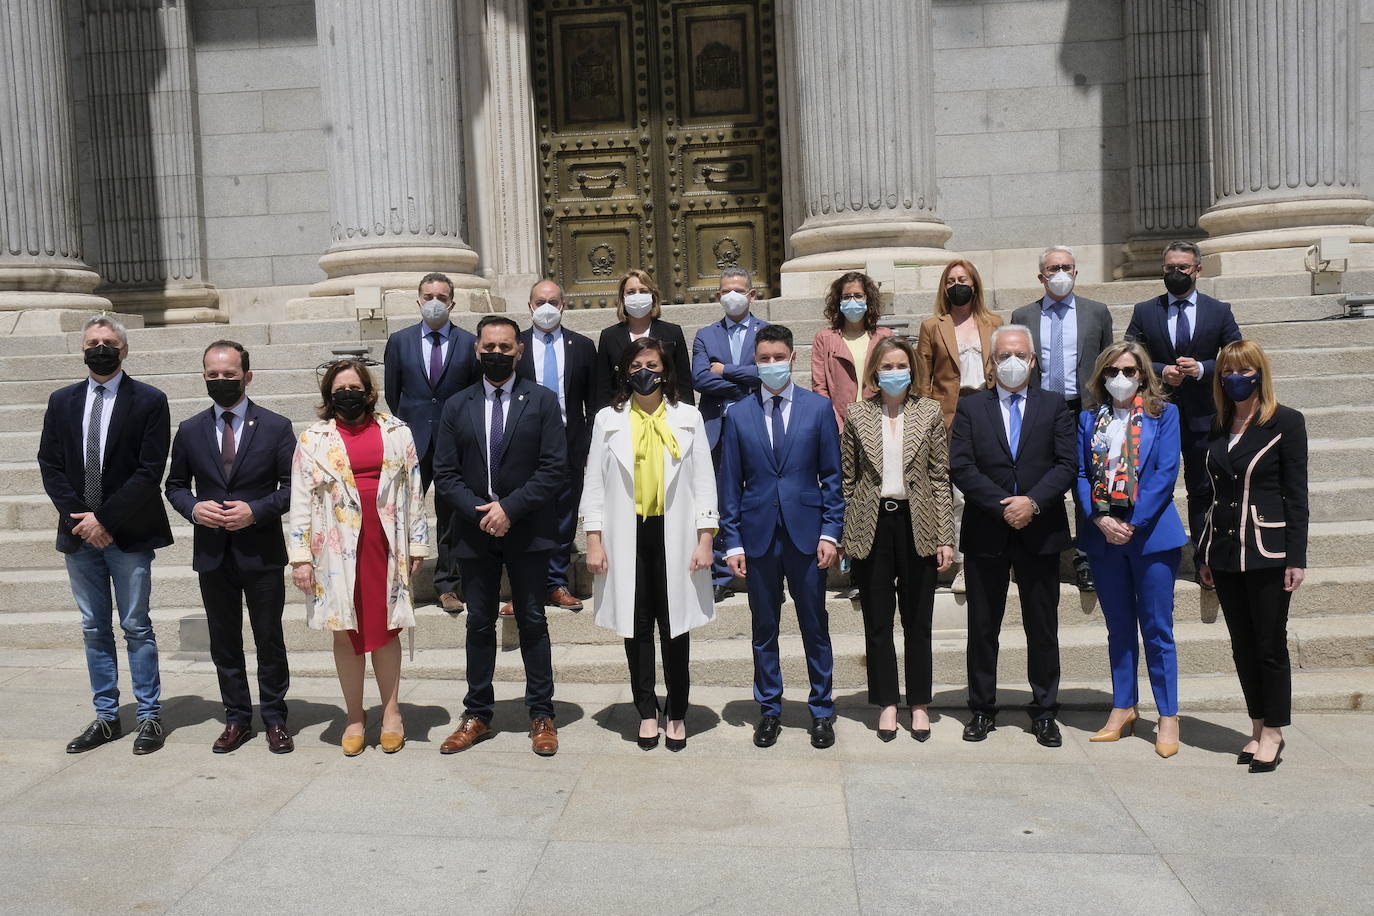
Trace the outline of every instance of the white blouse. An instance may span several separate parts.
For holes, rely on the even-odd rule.
[[[880,497],[905,500],[907,497],[903,471],[904,414],[898,414],[894,421],[884,414],[882,418],[883,450],[883,464]]]

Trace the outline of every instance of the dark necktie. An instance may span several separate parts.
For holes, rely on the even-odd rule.
[[[99,508],[102,498],[101,461],[102,456],[100,446],[104,399],[106,388],[102,385],[97,385],[94,390],[87,426],[87,437],[85,446],[85,483],[83,495],[88,509],[94,511]]]
[[[503,389],[498,388],[493,391],[493,399],[490,428],[489,445],[489,475],[491,492],[488,496],[495,498],[496,483],[498,475],[501,455],[504,441],[504,419],[502,409],[502,401]]]
[[[782,464],[782,456],[785,434],[782,411],[783,397],[775,394],[772,398],[772,446],[775,459],[780,468]]]
[[[443,370],[442,357],[442,339],[439,331],[431,331],[428,336],[432,342],[429,361],[428,375],[431,388],[436,388]]]
[[[1176,355],[1187,355],[1191,344],[1191,331],[1185,308],[1188,302],[1180,300],[1173,304],[1178,308],[1175,333],[1175,349]]]
[[[233,427],[233,414],[227,411],[221,414],[224,424],[222,442],[222,456],[224,475],[227,482],[231,474],[236,455],[236,442]]]

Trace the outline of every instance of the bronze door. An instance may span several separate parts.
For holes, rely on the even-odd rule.
[[[749,269],[762,295],[774,295],[782,252],[781,203],[773,1],[697,2],[686,0],[535,0],[531,14],[545,272],[563,284],[569,303],[576,307],[614,306],[617,284],[629,267],[650,270],[668,303],[709,301],[724,267],[739,266]]]

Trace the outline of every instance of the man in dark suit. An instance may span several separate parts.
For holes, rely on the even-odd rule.
[[[734,402],[722,430],[719,480],[721,530],[731,573],[746,580],[750,603],[755,674],[754,693],[762,714],[753,739],[758,747],[770,747],[778,738],[783,687],[778,644],[784,578],[795,603],[810,679],[811,744],[820,749],[834,744],[833,661],[824,591],[826,570],[835,564],[844,515],[838,433],[830,400],[792,384],[793,342],[790,330],[778,324],[760,328],[755,338],[755,356],[762,387],[760,394]]]
[[[720,449],[722,422],[730,406],[758,390],[759,380],[754,361],[755,335],[769,323],[752,315],[749,310],[756,296],[747,270],[737,267],[723,269],[715,297],[725,311],[723,319],[700,329],[694,339],[692,361],[693,385],[700,396],[698,406],[702,415],[718,474],[721,466]],[[716,602],[729,596],[733,575],[724,561],[722,538],[718,536],[714,544],[712,574]]]
[[[567,482],[567,440],[556,396],[547,388],[517,376],[514,369],[523,353],[517,324],[503,315],[487,315],[479,321],[477,351],[483,380],[451,398],[444,408],[435,449],[434,467],[436,492],[454,507],[453,548],[465,584],[468,609],[466,644],[467,693],[460,725],[440,747],[443,754],[461,751],[490,736],[495,692],[492,685],[497,650],[496,629],[502,569],[507,571],[526,675],[526,702],[530,710],[532,750],[543,757],[555,753],[559,744],[553,719],[551,650],[543,600],[549,553],[558,545],[558,525],[554,510],[557,493]]]
[[[1011,571],[1015,572],[1027,642],[1032,728],[1040,745],[1058,748],[1063,738],[1055,721],[1060,670],[1057,630],[1059,554],[1072,544],[1063,497],[1077,476],[1074,418],[1060,395],[1028,385],[1036,359],[1029,328],[1008,324],[993,332],[992,347],[997,385],[961,399],[951,428],[950,473],[965,497],[960,546],[966,556],[968,609],[967,668],[971,717],[962,737],[979,742],[995,727],[998,644]]]
[[[124,327],[112,318],[101,314],[86,321],[81,345],[90,378],[52,393],[45,413],[38,456],[45,491],[58,512],[56,548],[65,555],[73,596],[80,611],[96,719],[66,747],[70,754],[89,750],[123,736],[119,717],[118,662],[112,623],[112,588],[125,641],[139,724],[132,752],[149,754],[163,746],[164,732],[160,717],[160,676],[156,640],[150,616],[151,568],[155,550],[173,542],[159,486],[167,459],[171,420],[166,396],[155,388],[132,379],[121,370],[129,349]]]
[[[1163,270],[1167,293],[1135,305],[1125,336],[1142,344],[1150,354],[1154,369],[1164,383],[1170,399],[1179,409],[1184,481],[1187,493],[1189,533],[1195,545],[1204,526],[1206,512],[1211,503],[1211,486],[1205,463],[1206,442],[1216,411],[1211,389],[1216,357],[1222,347],[1242,337],[1229,304],[1198,292],[1195,285],[1201,271],[1201,252],[1196,244],[1186,241],[1172,242],[1164,251]]]
[[[231,753],[252,737],[252,704],[242,640],[243,606],[246,602],[257,655],[260,706],[270,751],[288,754],[295,746],[286,725],[289,670],[282,628],[287,554],[280,520],[289,508],[291,467],[296,441],[291,421],[250,401],[246,392],[252,381],[249,353],[238,342],[221,340],[211,343],[203,353],[203,373],[213,406],[181,422],[174,438],[165,491],[170,504],[194,525],[193,568],[198,574],[227,726],[211,746],[214,753]]]
[[[577,524],[577,511],[581,496],[584,472],[596,410],[594,375],[597,351],[591,339],[560,326],[563,308],[562,289],[553,280],[542,280],[531,289],[528,302],[534,327],[520,334],[522,356],[517,365],[518,376],[546,387],[556,395],[566,436],[568,460],[567,479],[557,498],[558,543],[550,555],[547,579],[547,605],[579,612],[583,606],[570,590],[569,568]],[[511,607],[509,603],[502,608],[502,616],[510,616]]]
[[[479,380],[475,354],[475,336],[451,322],[454,286],[443,273],[430,273],[421,279],[417,304],[423,321],[390,335],[384,353],[384,395],[390,411],[410,426],[420,462],[422,485],[427,492],[433,479],[434,439],[446,399]],[[464,609],[459,594],[460,584],[455,562],[449,552],[452,507],[436,495],[435,504],[439,537],[434,583],[442,608],[454,614]]]
[[[1088,389],[1097,357],[1113,340],[1112,316],[1106,304],[1075,296],[1076,263],[1073,251],[1066,246],[1052,246],[1040,255],[1038,278],[1045,290],[1045,296],[1013,311],[1011,323],[1029,327],[1037,360],[1031,374],[1031,384],[1063,396],[1075,419],[1083,406],[1082,394]],[[1074,549],[1074,565],[1078,587],[1082,591],[1093,591],[1093,581],[1086,554]]]

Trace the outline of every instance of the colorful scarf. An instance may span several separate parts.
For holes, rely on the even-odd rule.
[[[1143,398],[1137,394],[1126,418],[1126,431],[1120,453],[1113,467],[1108,466],[1112,438],[1109,430],[1113,420],[1113,409],[1110,403],[1101,405],[1097,413],[1091,447],[1092,457],[1092,514],[1109,514],[1113,508],[1129,509],[1134,506],[1138,488],[1138,462],[1143,412]]]

